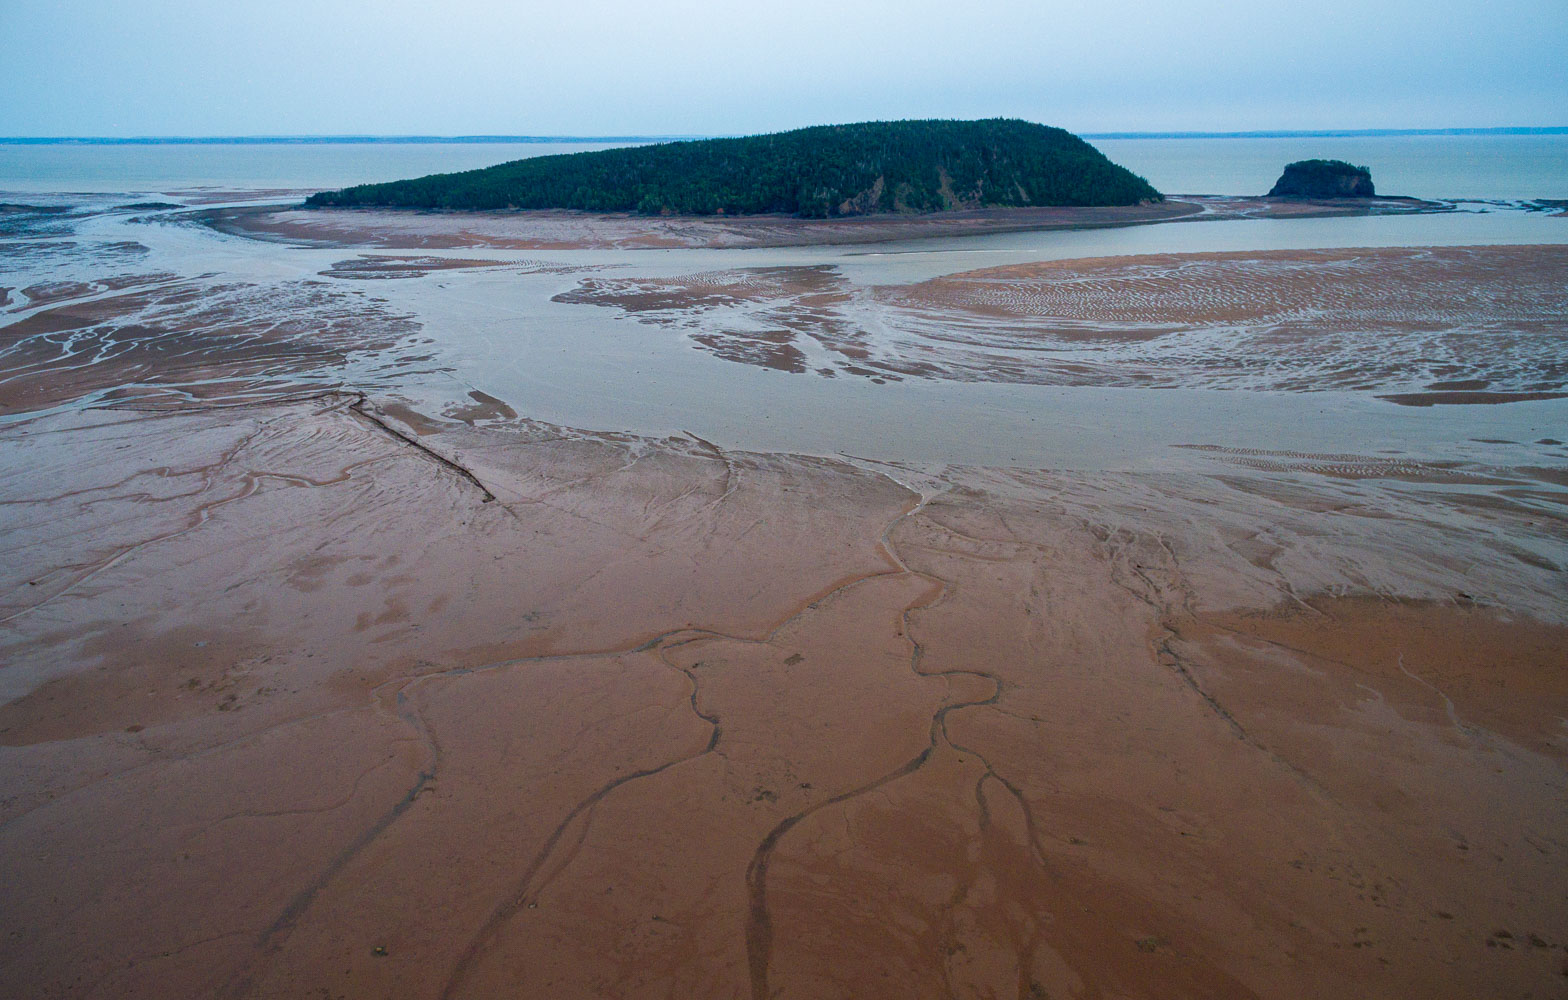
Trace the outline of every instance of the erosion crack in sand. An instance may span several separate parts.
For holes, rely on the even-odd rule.
[[[367,396],[360,391],[348,408],[369,423],[407,445],[416,449],[468,481],[481,491],[484,504],[496,501],[496,496],[471,470],[424,444],[415,437],[395,427],[386,419],[368,408]]]
[[[1018,787],[998,772],[982,752],[951,739],[947,727],[947,717],[956,710],[997,705],[1005,688],[999,675],[969,667],[926,672],[921,666],[925,648],[914,634],[910,616],[917,611],[933,608],[945,598],[950,584],[937,576],[911,569],[899,554],[891,535],[900,524],[919,515],[931,498],[917,495],[909,507],[883,530],[879,544],[904,575],[926,581],[931,587],[927,594],[904,606],[900,613],[901,633],[910,647],[909,669],[915,675],[925,677],[973,677],[987,682],[991,688],[989,696],[954,702],[946,699],[929,721],[928,747],[899,767],[863,785],[821,801],[780,821],[756,848],[746,872],[750,900],[746,936],[752,998],[759,1000],[770,997],[769,974],[773,943],[773,928],[768,906],[767,881],[771,859],[785,835],[805,819],[822,810],[874,793],[920,770],[942,746],[971,755],[980,761],[984,770],[973,791],[983,826],[989,826],[989,811],[984,800],[983,787],[985,780],[996,780],[1016,802],[1024,817],[1030,850],[1042,868],[1047,864],[1039,843],[1031,805]],[[949,909],[958,904],[956,896]]]

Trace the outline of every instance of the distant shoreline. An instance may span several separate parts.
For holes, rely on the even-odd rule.
[[[1268,130],[1225,132],[1176,131],[1164,132],[1119,132],[1083,133],[1084,139],[1240,139],[1263,138],[1336,138],[1428,136],[1508,136],[1568,135],[1568,126],[1536,127],[1436,128],[1426,129],[1353,129],[1331,130]]]
[[[0,145],[337,145],[366,144],[495,144],[648,143],[710,138],[714,137],[703,135],[532,136],[526,135],[466,135],[450,136],[305,135],[282,136],[0,137]],[[1438,136],[1568,135],[1568,126],[1530,127],[1438,128],[1424,129],[1259,130],[1224,132],[1184,131],[1144,132],[1081,132],[1083,139],[1239,139],[1262,138],[1332,138]]]
[[[505,136],[501,135],[451,136],[374,136],[345,135],[341,136],[224,136],[202,137],[0,137],[0,145],[369,145],[380,144],[401,145],[424,144],[560,144],[649,143],[708,138],[695,135],[643,136]]]

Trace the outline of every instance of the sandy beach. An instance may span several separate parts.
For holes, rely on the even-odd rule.
[[[1540,245],[1164,254],[953,268],[933,279],[859,281],[834,262],[675,267],[501,254],[585,246],[575,218],[523,235],[467,217],[271,211],[239,216],[265,240],[223,236],[225,252],[287,255],[272,239],[332,241],[328,257],[266,257],[270,282],[163,272],[130,251],[58,286],[8,280],[0,363],[0,994],[41,997],[1320,997],[1559,996],[1568,982],[1568,448],[1562,440],[1565,251]],[[538,418],[526,398],[465,387],[443,404],[418,387],[451,371],[441,324],[383,288],[418,288],[441,302],[522,277],[548,284],[556,308],[689,346],[693,362],[890,389],[892,380],[1281,393],[1358,391],[1404,419],[1459,420],[1478,410],[1540,413],[1538,433],[1412,456],[1377,443],[1353,452],[1186,442],[1158,464],[1081,469],[749,450],[690,434],[570,426]],[[781,226],[615,221],[612,246],[775,245]]]

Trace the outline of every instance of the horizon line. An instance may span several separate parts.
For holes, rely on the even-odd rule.
[[[0,145],[161,145],[458,144],[645,143],[739,137],[739,134],[508,135],[504,134],[440,135],[416,134],[259,134],[255,135],[83,136],[0,136]],[[1315,129],[1268,129],[1228,131],[1173,130],[1161,131],[1113,131],[1077,133],[1083,139],[1225,139],[1248,138],[1330,138],[1465,135],[1549,135],[1568,134],[1568,126],[1500,126],[1490,127]]]

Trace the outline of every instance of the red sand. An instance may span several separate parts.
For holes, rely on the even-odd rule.
[[[1272,499],[1198,477],[1209,521],[1174,533],[1146,495],[1159,478],[1090,479],[952,471],[927,502],[875,473],[823,460],[721,452],[701,442],[594,436],[519,421],[476,428],[419,416],[421,434],[343,399],[202,413],[58,415],[7,431],[29,474],[8,479],[0,852],[9,904],[0,915],[0,975],[14,994],[303,996],[1081,996],[1546,995],[1558,986],[1568,932],[1561,867],[1568,631],[1495,605],[1553,606],[1551,573],[1519,574],[1485,606],[1345,597],[1274,603],[1349,559],[1381,589],[1422,590],[1412,573],[1433,537],[1422,518],[1390,509],[1379,541],[1296,536]],[[1240,544],[1247,531],[1267,530],[1273,547]]]
[[[295,303],[228,286],[200,290],[148,276],[92,300],[64,298],[7,327],[0,485],[0,995],[24,997],[1134,997],[1555,997],[1568,974],[1568,603],[1568,478],[1543,457],[1511,469],[1373,455],[1198,448],[1167,472],[1078,474],[979,468],[920,469],[721,449],[699,438],[590,433],[531,421],[482,391],[436,415],[399,398],[319,391],[352,352],[374,349],[396,373],[414,330],[370,300],[307,281]],[[929,356],[939,372],[963,366],[966,333],[1070,307],[1138,348],[1140,322],[1234,323],[1304,302],[1298,268],[1347,274],[1325,301],[1344,320],[1398,289],[1395,326],[1443,312],[1410,275],[1512,290],[1549,285],[1557,255],[1503,250],[1207,256],[976,271],[872,297],[950,326]],[[732,302],[813,323],[853,361],[879,363],[848,322],[830,329],[837,277],[820,268],[726,271],[671,284],[583,284],[646,316]],[[708,348],[786,366],[790,339],[742,343],[714,323]],[[173,391],[156,412],[47,406],[106,391],[112,399]],[[1495,392],[1495,382],[1457,370],[1431,392]],[[434,266],[418,258],[342,268],[393,277]],[[1274,333],[1291,353],[1343,332],[1324,320],[1310,337]]]

